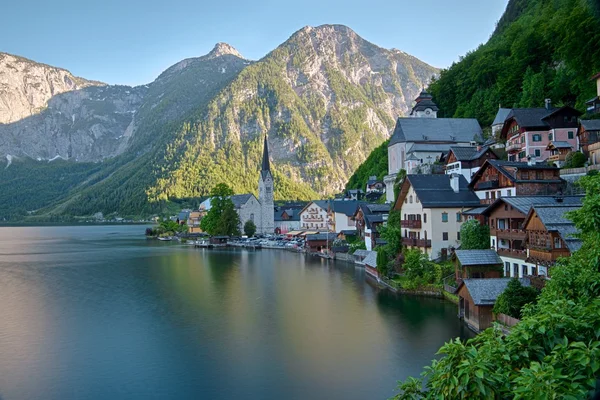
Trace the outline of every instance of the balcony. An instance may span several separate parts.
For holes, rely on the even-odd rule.
[[[401,226],[404,228],[420,229],[422,225],[421,222],[421,220],[402,220],[401,222]]]
[[[566,248],[560,248],[556,249],[548,248],[529,248],[529,258],[530,262],[535,263],[548,264],[552,264],[560,257],[570,257],[570,251]]]
[[[498,255],[508,257],[524,260],[527,258],[527,254],[526,250],[512,249],[502,248],[498,248],[497,251]]]
[[[419,239],[418,241],[417,239],[416,246],[418,247],[427,248],[431,248],[431,240]]]
[[[402,238],[402,244],[408,246],[417,246],[417,239],[413,238]]]
[[[499,187],[499,181],[497,180],[489,180],[491,181],[486,181],[478,183],[476,189],[477,190],[495,189]]]
[[[518,229],[497,229],[496,231],[496,235],[499,239],[518,240],[522,241],[525,240],[525,239],[527,235],[525,231]]]
[[[588,151],[591,151],[600,150],[600,141],[593,143],[588,145]]]
[[[565,161],[566,157],[566,154],[553,154],[548,157],[548,161],[552,162]]]
[[[514,143],[512,144],[507,146],[506,149],[507,152],[519,152],[522,150],[523,146],[523,144],[519,143]]]

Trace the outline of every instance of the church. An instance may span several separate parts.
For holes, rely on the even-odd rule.
[[[398,118],[396,125],[388,145],[388,175],[383,178],[386,185],[386,202],[394,202],[394,185],[398,172],[403,169],[409,174],[424,173],[430,173],[432,167],[442,154],[448,152],[451,146],[474,146],[482,137],[482,130],[477,120],[472,118],[438,118],[437,113],[439,109],[430,94],[423,90],[417,98],[409,116]]]
[[[257,224],[257,233],[262,234],[273,234],[275,229],[274,218],[274,181],[270,166],[267,137],[265,136],[262,162],[258,185],[259,191],[259,196],[258,201],[260,205],[260,216]]]

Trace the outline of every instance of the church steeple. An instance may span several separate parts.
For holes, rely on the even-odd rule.
[[[261,173],[262,172],[270,171],[270,165],[268,149],[267,136],[268,135],[265,135],[264,144]]]
[[[259,187],[259,194],[258,201],[260,205],[260,217],[259,224],[257,224],[258,232],[264,234],[270,234],[274,233],[274,182],[270,167],[267,136],[265,134],[262,163],[258,185]]]

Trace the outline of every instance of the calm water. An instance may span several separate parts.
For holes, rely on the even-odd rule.
[[[367,280],[363,269],[277,250],[247,251],[198,250],[171,243],[144,240],[144,226],[88,227],[0,228],[0,399],[103,399],[386,399],[393,395],[397,380],[419,374],[423,366],[430,362],[438,348],[448,339],[469,334],[456,318],[455,305],[434,299],[397,296],[376,288]]]

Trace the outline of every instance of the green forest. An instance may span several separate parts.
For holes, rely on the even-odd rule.
[[[383,177],[388,174],[388,146],[389,140],[384,142],[373,150],[366,160],[359,166],[350,178],[346,186],[346,190],[355,189],[365,190],[366,184],[370,176],[376,176],[378,180],[383,180]]]
[[[489,41],[463,57],[447,69],[441,71],[439,78],[430,84],[429,89],[440,109],[439,115],[443,117],[476,117],[483,126],[490,126],[499,107],[543,107],[545,98],[551,98],[554,105],[571,105],[584,112],[584,103],[595,95],[595,84],[590,81],[591,76],[600,71],[600,22],[597,2],[593,0],[511,0]]]

